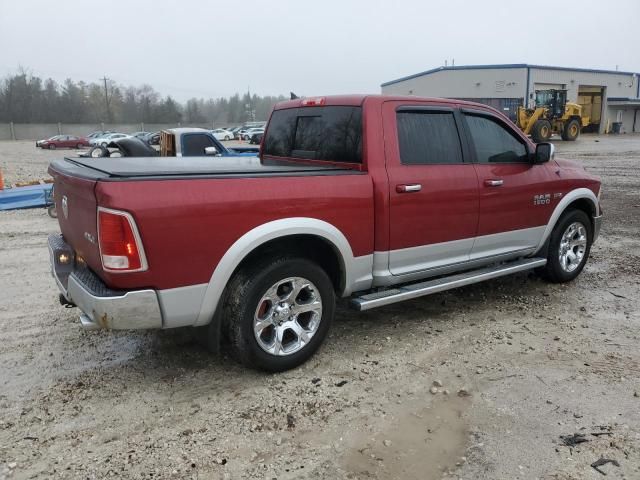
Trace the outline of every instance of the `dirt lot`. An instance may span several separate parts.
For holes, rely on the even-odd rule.
[[[79,327],[77,310],[61,308],[49,270],[45,236],[58,226],[42,209],[0,213],[0,478],[276,478],[280,479],[325,478],[599,479],[603,475],[589,465],[601,458],[616,460],[599,468],[611,478],[640,479],[640,207],[640,136],[598,137],[585,135],[575,143],[557,142],[559,155],[578,160],[603,178],[606,222],[586,269],[574,283],[551,286],[532,275],[522,274],[360,314],[340,307],[327,344],[303,367],[283,374],[267,375],[244,369],[228,359],[211,357],[194,342],[189,331],[121,332],[84,332]],[[63,153],[36,150],[31,142],[0,142],[0,166],[9,182],[45,176],[47,162]],[[561,436],[584,433],[584,442],[571,447],[562,445]],[[442,383],[436,394],[429,392],[434,381]]]

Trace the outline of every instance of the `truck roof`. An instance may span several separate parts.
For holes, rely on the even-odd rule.
[[[210,131],[208,130],[203,128],[195,127],[177,127],[179,128],[175,128],[165,129],[163,130],[171,133],[175,135],[179,135],[187,133],[208,132]]]
[[[487,109],[487,105],[461,100],[446,98],[413,96],[391,95],[369,94],[353,94],[351,95],[343,95],[313,96],[280,102],[274,106],[274,110],[302,107],[305,100],[316,99],[323,99],[323,105],[332,106],[360,106],[368,99],[373,99],[379,102],[390,101],[425,101],[436,102],[442,104],[460,104],[472,106],[480,106]]]

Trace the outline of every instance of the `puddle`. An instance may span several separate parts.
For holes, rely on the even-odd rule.
[[[445,471],[455,469],[457,463],[464,454],[468,434],[464,419],[464,413],[470,404],[469,400],[452,396],[437,395],[430,406],[425,406],[424,402],[413,401],[399,405],[375,426],[375,432],[355,432],[348,434],[345,439],[348,446],[343,457],[343,467],[351,476],[359,478],[396,479],[441,479]]]

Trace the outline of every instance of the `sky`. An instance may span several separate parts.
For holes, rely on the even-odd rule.
[[[20,66],[35,75],[62,81],[67,78],[89,82],[99,81],[104,75],[122,85],[150,84],[163,95],[170,95],[179,100],[227,96],[248,90],[261,95],[285,94],[316,95],[359,93],[379,93],[383,82],[444,65],[454,59],[456,65],[523,63],[605,69],[640,72],[639,36],[640,0],[593,1],[447,0],[319,0],[253,0],[111,0],[99,2],[82,0],[0,0],[0,78],[17,72]]]

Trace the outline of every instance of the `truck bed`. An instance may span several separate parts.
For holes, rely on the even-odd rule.
[[[52,162],[51,168],[58,172],[92,180],[107,181],[120,181],[132,178],[138,180],[182,177],[225,178],[279,176],[331,175],[361,173],[356,170],[330,165],[306,165],[287,163],[262,164],[258,157],[232,157],[228,158],[212,157],[193,157],[180,159],[165,157],[153,158],[139,157],[91,158],[66,158]]]
[[[287,217],[302,217],[318,219],[335,226],[348,237],[355,256],[371,253],[373,246],[373,189],[370,177],[363,171],[332,165],[312,165],[299,163],[261,164],[258,158],[242,157],[221,158],[217,157],[161,158],[118,157],[114,158],[68,158],[53,162],[48,169],[55,182],[55,199],[61,233],[78,257],[111,289],[166,289],[206,284],[224,253],[242,236],[256,227]],[[125,274],[105,271],[102,266],[98,244],[97,207],[129,212],[135,220],[142,240],[149,265],[149,270]]]

